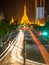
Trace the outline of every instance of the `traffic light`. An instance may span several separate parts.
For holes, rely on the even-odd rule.
[[[41,30],[40,32],[39,30],[38,35],[41,36],[42,34]]]
[[[43,32],[39,31],[38,34],[40,36],[48,37],[46,36],[48,36],[48,32],[46,31],[41,31]]]
[[[42,32],[42,36],[48,36],[48,32],[47,31],[43,31],[45,32]]]

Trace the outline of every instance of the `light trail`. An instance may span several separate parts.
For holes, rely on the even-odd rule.
[[[12,49],[12,54],[11,55],[13,59],[20,63],[24,64],[24,59],[22,55],[21,57],[21,55],[23,48],[24,35],[24,34],[21,30],[20,36],[19,34],[18,39],[15,45],[13,51]],[[38,62],[37,62],[26,59],[26,65],[33,65],[31,64],[38,65],[46,65]],[[15,41],[16,41],[16,40],[15,39]]]
[[[35,35],[31,30],[28,30],[30,33],[35,42],[39,49],[47,65],[49,65],[49,54],[42,44]]]
[[[15,39],[17,41],[20,34],[21,33],[22,33],[20,29],[19,32],[15,38],[14,38],[12,42],[10,41],[9,40],[9,45],[8,46],[5,50],[5,52],[4,50],[0,56],[0,61],[12,50],[14,45],[15,45],[16,41],[15,43]]]
[[[20,29],[20,33],[17,39],[18,39],[15,45],[13,50],[12,51],[12,57],[17,61],[23,63],[22,59],[23,61],[23,57],[21,55],[23,48],[24,35],[24,34]],[[16,40],[15,39],[15,41],[16,41]]]

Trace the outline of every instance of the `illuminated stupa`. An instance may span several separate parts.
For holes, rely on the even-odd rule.
[[[24,6],[24,12],[21,22],[21,24],[29,24],[29,21],[26,10],[26,3]]]
[[[14,23],[14,19],[12,15],[12,20],[11,18],[10,24],[13,24]]]

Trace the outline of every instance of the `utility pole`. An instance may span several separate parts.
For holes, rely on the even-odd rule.
[[[24,65],[26,65],[26,45],[25,34],[25,23],[24,25]]]

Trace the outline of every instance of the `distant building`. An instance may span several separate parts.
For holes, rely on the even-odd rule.
[[[38,20],[38,18],[43,19],[45,18],[45,0],[38,0],[34,1],[36,2],[36,20]]]
[[[45,19],[44,21],[45,15],[45,0],[35,0],[36,10],[36,19],[37,25],[42,26],[46,25],[45,24]]]
[[[19,24],[18,21],[18,19],[14,19],[12,15],[12,17],[10,23],[11,24],[15,25]]]
[[[44,7],[37,7],[36,10],[36,20],[38,20],[38,18],[43,19],[45,18],[44,11]]]

